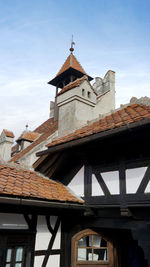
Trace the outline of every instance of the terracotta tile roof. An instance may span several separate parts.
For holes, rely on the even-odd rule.
[[[49,124],[51,125],[47,125],[47,129],[46,127],[44,133],[39,136],[40,137],[35,140],[35,141],[30,144],[32,145],[30,145],[20,152],[14,155],[9,162],[16,162],[27,153],[33,149],[35,147],[41,143],[45,140],[51,135],[58,129],[58,123],[57,121],[55,122]]]
[[[92,86],[89,81],[87,76],[85,75],[83,76],[82,77],[75,80],[76,81],[71,82],[64,87],[62,89],[57,95],[60,95],[69,90],[74,88],[78,86],[85,80],[87,81],[91,88],[97,96],[97,93]]]
[[[51,129],[51,124],[52,126],[54,122],[54,118],[50,118],[47,120],[35,129],[34,132],[41,133],[39,134],[46,132],[46,131]]]
[[[9,131],[5,129],[3,131],[6,136],[9,137],[14,138],[14,133],[11,131]]]
[[[148,106],[137,104],[132,104],[109,115],[95,122],[81,128],[67,135],[57,139],[47,145],[47,147],[51,147],[54,146],[74,140],[79,139],[83,137],[88,136],[105,131],[123,126],[134,122],[143,120],[147,118],[149,118],[150,120],[150,106]]]
[[[44,132],[50,131],[52,126],[53,126],[54,120],[54,118],[50,118],[47,120],[35,129],[32,133],[35,132],[41,134],[46,133]],[[18,144],[17,144],[13,146],[12,149],[12,155],[18,152],[19,146]]]
[[[79,71],[84,74],[86,74],[86,73],[80,64],[77,60],[75,56],[71,53],[70,54],[67,58],[65,62],[58,73],[57,73],[56,77],[63,73],[65,71],[70,68],[73,68]]]
[[[16,144],[12,147],[11,152],[12,154],[16,152],[19,148],[19,146],[20,145]]]
[[[57,95],[63,94],[65,92],[76,87],[82,83],[85,79],[85,76],[84,76],[80,78],[75,80],[76,81],[71,82],[67,85],[64,87],[63,88]]]
[[[15,167],[9,164],[4,164],[0,163],[0,195],[15,196],[32,199],[32,198],[56,201],[67,202],[83,203],[83,201],[72,194],[70,193],[69,189],[60,183],[56,182],[33,171],[28,170],[20,168],[21,167]]]
[[[36,132],[25,132],[27,131],[23,132],[19,138],[18,137],[17,141],[25,140],[33,142],[34,140],[38,138],[40,134]]]

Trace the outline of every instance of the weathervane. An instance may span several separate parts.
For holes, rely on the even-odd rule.
[[[73,40],[73,36],[72,34],[71,45],[71,49],[70,47],[71,54],[74,50],[73,45],[74,47],[75,43]]]
[[[26,131],[28,131],[28,127],[29,127],[28,123],[24,126],[26,127]]]

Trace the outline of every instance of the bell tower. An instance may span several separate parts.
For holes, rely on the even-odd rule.
[[[72,40],[71,44],[70,53],[66,60],[57,74],[53,79],[48,82],[48,84],[50,84],[56,87],[56,91],[54,109],[54,120],[56,121],[58,118],[58,113],[57,100],[58,90],[63,88],[70,83],[75,81],[75,80],[84,76],[85,75],[87,76],[89,81],[91,81],[93,78],[87,75],[86,73],[76,58],[73,54],[74,49],[73,47],[75,43]]]

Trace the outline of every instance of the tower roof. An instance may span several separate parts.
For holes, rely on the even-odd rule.
[[[74,75],[75,77],[80,78],[84,75],[87,75],[89,80],[89,81],[93,79],[92,77],[88,76],[76,58],[73,54],[72,51],[70,54],[55,77],[55,78],[48,82],[48,84],[55,85],[53,86],[58,86],[59,83],[66,77],[70,75]],[[64,86],[59,86],[61,88]]]
[[[81,72],[86,75],[87,75],[86,73],[80,64],[77,60],[75,56],[71,53],[70,54],[67,58],[63,65],[57,74],[56,77],[58,76],[65,71],[70,68],[76,69],[77,70]]]

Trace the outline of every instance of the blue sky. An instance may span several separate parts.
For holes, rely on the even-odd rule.
[[[54,97],[55,88],[46,83],[54,77],[64,62],[69,53],[70,42],[72,33],[74,35],[75,47],[75,55],[80,62],[87,73],[93,77],[99,76],[103,77],[107,70],[111,69],[116,71],[116,98],[117,106],[122,103],[128,103],[132,96],[140,97],[146,95],[150,97],[150,29],[150,0],[144,0],[142,1],[136,0],[45,0],[0,0],[0,102],[1,106],[0,115],[1,122],[0,129],[6,128],[14,131],[16,136],[25,129],[25,126],[28,121],[30,131],[49,117],[49,103]]]

